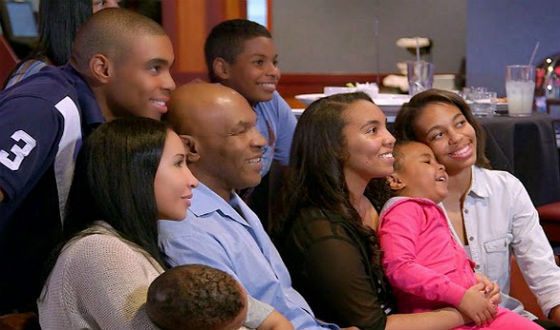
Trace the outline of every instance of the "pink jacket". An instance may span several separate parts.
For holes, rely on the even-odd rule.
[[[399,312],[404,313],[428,311],[447,306],[458,306],[467,289],[476,283],[473,269],[474,263],[468,259],[463,247],[459,245],[453,237],[444,214],[440,207],[430,200],[418,198],[398,197],[389,199],[381,213],[378,233],[383,254],[382,262],[386,275],[392,286],[397,302]]]

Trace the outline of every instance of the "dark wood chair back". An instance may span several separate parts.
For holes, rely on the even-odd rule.
[[[4,82],[15,67],[19,60],[18,58],[7,41],[4,36],[0,34],[0,89],[2,85],[3,87]]]

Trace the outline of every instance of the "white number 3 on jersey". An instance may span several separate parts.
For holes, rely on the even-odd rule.
[[[24,131],[22,130],[18,130],[12,134],[11,138],[17,142],[22,141],[24,142],[23,146],[19,146],[18,144],[14,144],[10,150],[10,153],[4,150],[0,150],[0,163],[2,164],[11,170],[14,171],[18,170],[24,158],[35,148],[36,144],[36,140]]]

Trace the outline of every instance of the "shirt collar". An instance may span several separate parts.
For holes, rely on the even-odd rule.
[[[490,190],[488,185],[484,179],[483,181],[484,172],[483,174],[483,169],[477,166],[473,165],[471,168],[472,178],[471,186],[469,192],[469,193],[481,198],[488,198],[490,195]]]
[[[70,64],[66,64],[60,67],[62,71],[76,90],[79,106],[81,110],[82,121],[88,126],[100,124],[105,121],[100,108],[91,89],[80,73],[73,68]]]
[[[215,212],[219,212],[237,222],[246,226],[249,224],[243,218],[232,206],[232,204],[237,204],[243,213],[248,213],[244,208],[248,208],[239,196],[234,191],[232,194],[232,198],[230,203],[227,202],[203,183],[199,182],[198,186],[193,189],[193,194],[192,203],[189,210],[196,216],[199,217]]]

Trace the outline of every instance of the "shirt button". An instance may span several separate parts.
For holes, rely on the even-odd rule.
[[[468,212],[468,209],[464,209],[464,213],[467,214],[468,214],[469,210]]]
[[[478,263],[475,267],[476,269],[480,269],[480,265]]]
[[[469,239],[469,241],[474,241],[474,237],[472,236],[470,236]]]

